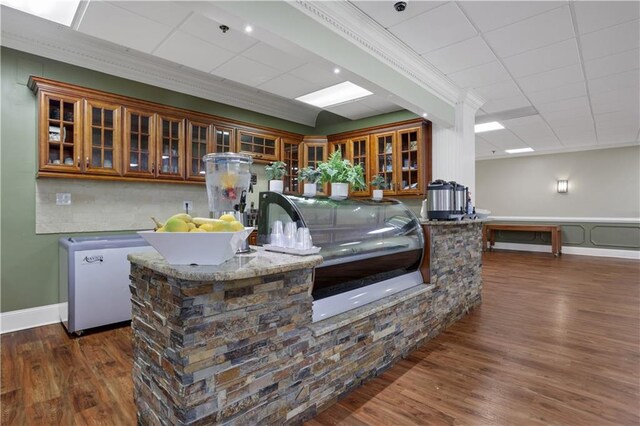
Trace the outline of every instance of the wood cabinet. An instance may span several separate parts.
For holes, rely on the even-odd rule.
[[[242,130],[238,130],[237,144],[239,153],[251,155],[256,162],[266,162],[277,161],[279,157],[279,139],[276,135],[265,134]]]
[[[301,194],[301,184],[298,178],[298,173],[301,166],[301,151],[300,146],[301,140],[297,140],[288,138],[281,138],[281,148],[282,150],[280,158],[286,165],[287,174],[285,176],[283,180],[284,184],[283,192],[289,194]]]
[[[318,163],[327,161],[328,156],[327,152],[328,150],[328,144],[325,142],[308,142],[306,141],[302,144],[303,148],[303,167],[309,167],[317,168]],[[328,195],[328,185],[319,184],[318,182],[316,192],[319,195]]]
[[[40,112],[38,130],[40,143],[39,148],[39,164],[40,170],[49,171],[59,171],[69,173],[79,173],[83,172],[82,153],[83,149],[80,130],[82,118],[82,99],[77,97],[48,92],[43,90],[39,92],[39,108]]]
[[[153,167],[155,163],[156,114],[152,112],[125,106],[124,111],[124,175],[134,177],[150,178],[154,176],[155,171]]]
[[[299,144],[304,136],[294,133],[260,127],[230,119],[168,106],[32,76],[27,84],[38,97],[38,177],[72,177],[76,178],[202,184],[205,176],[204,155],[213,152],[239,152],[252,155],[255,161],[264,163],[285,158],[290,163],[291,193],[298,191],[297,172],[302,158]],[[281,140],[288,140],[286,149],[281,149]]]
[[[328,136],[330,149],[346,149],[348,159],[354,164],[361,164],[365,172],[365,181],[368,185],[377,174],[385,178],[386,186],[383,191],[385,196],[417,196],[425,194],[427,184],[431,178],[431,123],[425,120],[419,119],[409,121],[360,130],[343,134],[332,135]],[[370,196],[372,187],[368,186],[366,190],[356,192],[352,191],[350,196]],[[346,141],[346,148],[343,148]]]
[[[212,138],[212,133],[213,125],[196,121],[188,120],[187,125],[186,173],[187,179],[204,181],[206,170],[203,158],[206,154],[214,152],[214,146]]]
[[[93,100],[85,100],[84,113],[84,166],[84,172],[93,174],[118,175],[122,174],[122,163],[121,150],[122,146],[120,117],[121,113],[120,105]]]

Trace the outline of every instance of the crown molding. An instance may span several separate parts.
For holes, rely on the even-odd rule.
[[[2,16],[1,45],[6,47],[97,71],[178,92],[252,111],[313,127],[320,110],[293,102],[287,99],[205,73],[188,68],[145,53],[126,48],[73,30],[64,26],[2,6]]]
[[[298,0],[289,3],[310,17],[350,41],[402,75],[410,79],[428,92],[452,106],[459,102],[461,93],[460,89],[447,77],[424,58],[418,54],[350,2],[346,1],[317,1]],[[473,93],[474,103],[484,104],[484,99]]]

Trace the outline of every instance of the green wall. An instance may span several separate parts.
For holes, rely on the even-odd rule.
[[[37,168],[37,117],[36,98],[26,85],[29,75],[35,75],[150,101],[204,112],[270,127],[303,134],[315,134],[315,129],[310,127],[269,116],[119,78],[6,48],[2,48],[0,69],[2,90],[1,119],[1,158],[0,162],[1,184],[1,243],[0,254],[1,270],[0,311],[4,312],[58,303],[58,239],[60,235],[55,234],[35,235],[35,179]]]
[[[418,118],[416,114],[406,110],[401,110],[393,112],[365,118],[357,120],[351,120],[327,111],[320,112],[317,118],[315,131],[317,135],[329,135],[370,127],[398,122]]]

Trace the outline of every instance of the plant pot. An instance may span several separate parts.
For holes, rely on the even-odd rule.
[[[346,183],[331,183],[331,194],[330,198],[339,200],[347,198],[349,185]]]
[[[282,193],[283,191],[283,181],[281,180],[270,180],[269,183],[269,190],[273,192]]]
[[[305,183],[304,186],[304,191],[303,195],[307,197],[312,197],[316,195],[317,189],[317,184],[313,183]]]
[[[374,189],[372,192],[372,199],[377,200],[379,200],[383,198],[383,190],[381,189]]]

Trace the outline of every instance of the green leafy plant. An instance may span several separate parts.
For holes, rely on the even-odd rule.
[[[340,150],[337,150],[330,155],[327,162],[321,162],[317,164],[317,168],[321,173],[320,181],[323,183],[346,183],[350,185],[353,190],[358,191],[366,189],[366,184],[364,180],[364,172],[360,164],[354,166],[349,161],[342,158],[342,154]]]
[[[279,161],[275,161],[265,167],[266,177],[269,180],[281,180],[287,173],[286,167],[286,163]]]
[[[381,190],[386,189],[387,185],[386,181],[382,175],[376,175],[374,179],[370,182],[371,185],[376,188]]]
[[[310,166],[304,168],[299,170],[298,174],[299,180],[304,181],[311,184],[317,184],[320,180],[322,175],[321,171]]]

